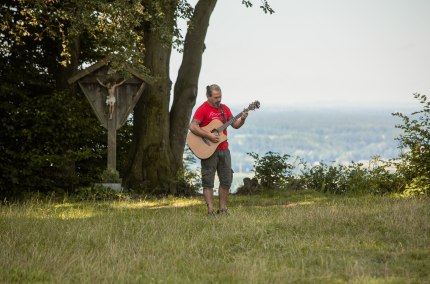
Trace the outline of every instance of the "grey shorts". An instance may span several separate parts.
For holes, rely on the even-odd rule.
[[[230,189],[232,183],[233,175],[233,171],[231,167],[231,157],[230,152],[227,148],[227,150],[216,150],[214,154],[210,158],[201,160],[201,164],[202,184],[203,188],[207,188],[214,189],[214,184],[215,172],[217,172],[220,183],[220,187],[226,189]]]

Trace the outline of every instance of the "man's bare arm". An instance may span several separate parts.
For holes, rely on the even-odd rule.
[[[242,126],[243,126],[248,115],[248,112],[243,112],[241,116],[237,121],[233,123],[232,127],[236,129],[238,129]]]

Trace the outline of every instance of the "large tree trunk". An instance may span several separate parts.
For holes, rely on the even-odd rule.
[[[169,136],[169,104],[171,85],[171,81],[169,77],[169,64],[171,52],[171,42],[162,41],[162,37],[157,29],[151,29],[150,24],[146,23],[144,30],[144,36],[146,52],[145,59],[145,65],[157,79],[156,83],[152,85],[147,85],[145,90],[135,108],[134,113],[134,125],[133,140],[129,154],[126,181],[126,185],[131,188],[156,194],[171,192],[175,177],[171,167],[171,155]],[[173,29],[174,11],[176,5],[176,1],[171,1],[169,5],[164,5],[166,26]]]
[[[145,65],[157,79],[157,83],[151,86],[147,86],[134,111],[134,134],[129,157],[129,164],[127,170],[126,185],[132,188],[144,190],[153,193],[176,193],[175,181],[178,169],[182,167],[182,157],[185,144],[185,140],[191,113],[196,101],[198,80],[202,62],[202,55],[204,48],[204,41],[209,24],[209,20],[217,1],[213,0],[200,0],[197,4],[191,22],[193,27],[188,30],[185,40],[183,59],[175,86],[173,103],[171,112],[169,115],[169,102],[171,87],[171,82],[169,76],[169,64],[171,52],[171,45],[160,40],[160,35],[147,27],[145,31],[145,46],[146,50]],[[164,6],[167,21],[171,20],[173,25],[166,25],[173,28],[174,13],[169,7]]]
[[[171,127],[170,132],[170,141],[173,157],[172,165],[174,170],[178,170],[182,166],[183,154],[188,126],[192,110],[195,105],[198,92],[198,83],[202,62],[202,56],[205,47],[204,42],[207,32],[211,15],[218,0],[200,0],[196,5],[191,22],[191,26],[188,30],[185,39],[183,59],[180,67],[174,89],[174,99],[171,111],[170,120]]]

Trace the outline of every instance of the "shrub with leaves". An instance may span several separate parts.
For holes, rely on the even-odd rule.
[[[321,161],[317,164],[309,168],[306,167],[302,172],[302,177],[305,181],[306,188],[308,188],[323,192],[327,192],[337,194],[345,193],[347,189],[346,182],[347,178],[346,177],[345,166],[341,165],[329,165]]]
[[[186,149],[184,153],[184,165],[177,173],[177,177],[176,190],[178,195],[185,196],[192,196],[196,194],[201,185],[201,180],[200,173],[189,168],[191,164],[195,163],[195,158],[190,149]]]
[[[398,173],[392,169],[393,167],[392,162],[381,160],[379,156],[374,156],[367,167],[362,163],[357,163],[353,162],[348,165],[331,165],[321,162],[309,168],[305,166],[300,177],[305,188],[336,194],[343,194],[347,193],[358,194],[382,194],[401,191],[403,185],[402,180]]]
[[[292,164],[288,163],[288,160],[291,156],[287,154],[281,155],[275,152],[269,151],[263,156],[261,156],[256,153],[246,153],[254,159],[254,167],[255,177],[258,179],[261,186],[268,189],[275,189],[284,187],[287,183],[289,178],[292,177],[292,170],[294,167]]]
[[[414,97],[419,100],[420,104],[422,105],[422,109],[414,112],[409,116],[403,114],[399,112],[392,114],[395,116],[400,117],[403,121],[403,123],[395,126],[403,131],[403,132],[398,139],[400,143],[400,148],[402,151],[401,158],[403,162],[398,165],[398,170],[404,177],[406,181],[406,188],[413,189],[412,191],[418,194],[430,195],[428,183],[428,178],[430,175],[430,103],[426,95],[414,94]]]
[[[96,183],[96,185],[85,187],[79,187],[74,193],[73,198],[82,201],[97,201],[118,200],[129,200],[131,199],[130,195],[122,191],[116,191],[102,185]]]
[[[110,168],[107,168],[107,169],[103,171],[100,177],[101,177],[101,181],[107,183],[121,183],[121,179],[118,171],[114,169]]]
[[[403,191],[404,187],[404,180],[399,172],[395,170],[396,160],[384,161],[378,156],[374,156],[369,163],[368,171],[368,193],[379,194],[383,194],[395,192],[399,192]]]
[[[0,90],[1,105],[0,124],[2,128],[0,136],[0,147],[2,154],[0,158],[0,196],[8,196],[19,195],[27,191],[36,191],[45,192],[65,190],[71,192],[80,184],[92,182],[92,174],[100,165],[100,158],[103,151],[99,138],[103,137],[101,129],[92,117],[88,110],[87,102],[63,93],[50,92],[50,90],[43,89],[36,95],[28,94],[18,91],[7,93]]]

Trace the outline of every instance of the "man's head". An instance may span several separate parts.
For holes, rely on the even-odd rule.
[[[221,88],[217,85],[215,85],[217,84],[207,85],[206,90],[207,100],[210,105],[215,107],[219,107],[221,102],[222,96]]]

